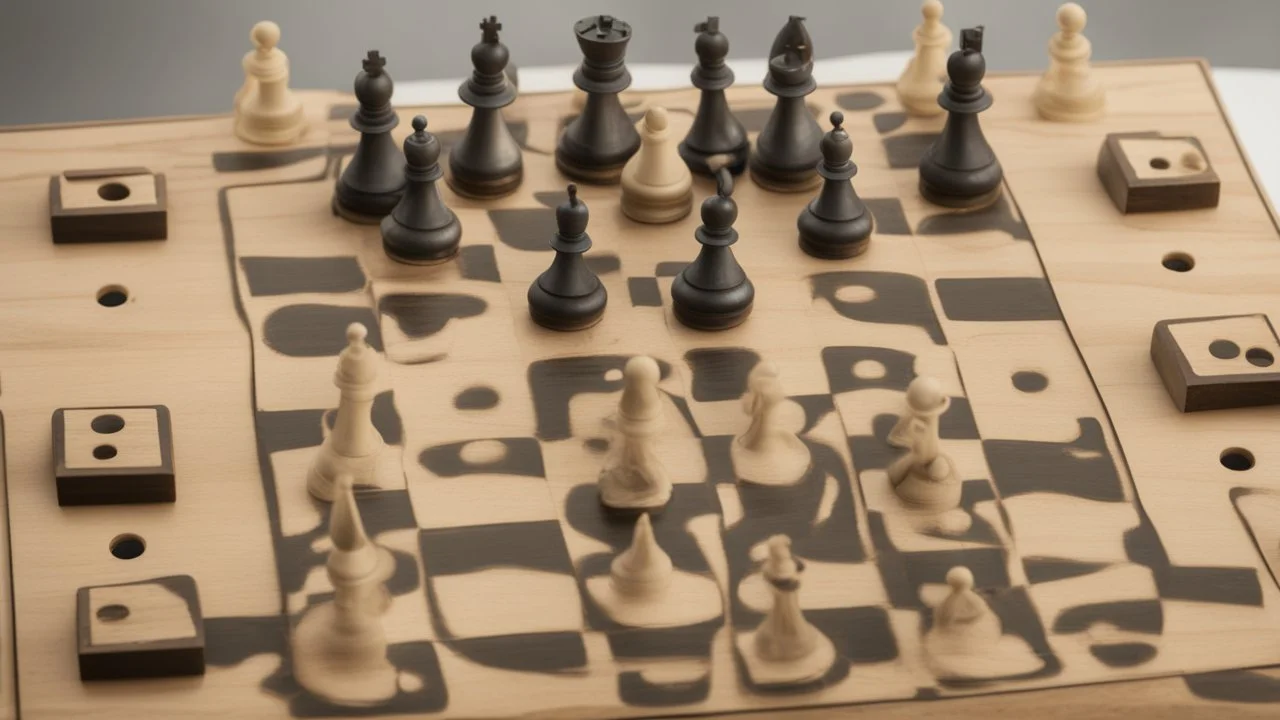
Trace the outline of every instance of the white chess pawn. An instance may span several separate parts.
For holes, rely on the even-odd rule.
[[[743,409],[752,418],[749,427],[731,446],[731,455],[738,478],[744,481],[766,485],[792,485],[803,479],[811,464],[811,454],[808,447],[798,436],[783,425],[781,412],[787,399],[774,364],[762,361],[748,374],[748,391],[743,397]]]
[[[941,22],[943,7],[939,0],[925,0],[922,6],[923,21],[914,31],[915,53],[897,82],[896,88],[899,100],[908,114],[916,116],[934,116],[944,112],[937,100],[942,90],[946,76],[946,64],[952,40],[952,31]]]
[[[899,447],[910,447],[912,443],[912,436],[919,424],[931,417],[938,417],[948,409],[950,402],[950,397],[944,394],[941,383],[935,378],[926,376],[918,376],[909,384],[906,395],[906,408],[890,432],[887,439],[889,444]]]
[[[888,468],[889,479],[897,495],[907,505],[936,513],[954,509],[961,504],[962,487],[950,458],[940,451],[939,422],[941,409],[913,418],[908,435],[911,443],[909,450]],[[929,384],[921,384],[922,395],[932,395]]]
[[[330,518],[330,534],[333,544],[327,560],[327,572],[334,589],[334,599],[308,610],[293,632],[293,655],[294,675],[298,682],[312,692],[339,704],[363,705],[383,702],[397,692],[397,672],[387,658],[387,640],[380,616],[386,607],[387,592],[382,580],[379,552],[365,532],[355,500],[351,477],[343,474],[337,481],[337,495]]]
[[[624,388],[616,416],[617,432],[609,460],[598,476],[598,484],[601,502],[608,507],[620,509],[651,509],[664,506],[670,498],[672,491],[671,481],[655,450],[656,436],[662,425],[662,397],[659,388],[660,370],[656,361],[649,357],[639,356],[630,359],[624,369]]]
[[[375,485],[378,458],[385,448],[384,440],[372,421],[372,406],[377,393],[378,355],[365,341],[367,330],[364,325],[353,323],[347,329],[348,346],[340,354],[334,381],[341,394],[333,429],[325,438],[308,472],[307,490],[320,501],[331,501],[334,497],[334,488],[337,477],[342,474],[350,475],[357,484]]]
[[[768,555],[762,570],[763,579],[770,587],[773,602],[764,619],[755,631],[739,637],[737,646],[743,657],[745,668],[754,683],[763,686],[782,686],[808,683],[823,677],[835,662],[836,654],[832,641],[804,617],[799,600],[803,564],[792,555],[790,538],[777,534],[766,541]]]
[[[641,147],[625,165],[621,177],[621,206],[625,214],[633,220],[646,223],[666,223],[676,221],[688,215],[692,207],[692,177],[689,168],[679,156],[676,139],[670,133],[668,112],[663,107],[653,107],[648,110],[637,126],[641,139]]]
[[[1038,83],[1033,95],[1033,101],[1039,114],[1050,121],[1083,122],[1095,120],[1103,115],[1105,103],[1105,93],[1100,81],[1093,75],[1090,63],[1091,43],[1082,33],[1087,21],[1086,11],[1073,1],[1060,6],[1056,16],[1059,31],[1053,35],[1048,46],[1050,66]]]
[[[1002,622],[984,599],[973,590],[974,578],[969,568],[958,566],[948,570],[946,581],[950,589],[947,597],[933,609],[933,624],[926,638],[926,647],[931,654],[953,656],[988,652],[999,643],[1002,633]]]
[[[289,89],[289,68],[287,56],[276,46],[280,38],[280,28],[273,22],[266,21],[256,24],[251,34],[256,49],[246,55],[243,62],[246,80],[235,100],[235,132],[242,140],[259,145],[283,145],[297,141],[307,130],[303,104]]]
[[[649,514],[644,512],[636,521],[631,545],[611,563],[611,578],[614,588],[619,594],[632,598],[650,598],[660,594],[670,586],[674,566],[668,554],[657,544]]]

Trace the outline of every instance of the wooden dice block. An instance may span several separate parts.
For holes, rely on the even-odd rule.
[[[50,178],[50,211],[52,238],[55,243],[86,243],[165,239],[167,235],[167,201],[164,175],[141,167],[91,170],[69,170]]]
[[[200,675],[204,673],[205,633],[196,583],[191,576],[179,575],[123,584],[80,588],[77,593],[77,633],[80,676],[82,681]]]
[[[1210,166],[1202,146],[1195,137],[1163,137],[1153,132],[1108,134],[1100,151],[1097,163],[1098,176],[1118,209],[1124,214],[1160,211],[1184,210],[1216,207],[1219,201],[1220,180]]]
[[[176,500],[170,415],[166,406],[150,406],[114,408],[64,408],[54,411],[52,419],[53,450],[58,501],[61,506],[76,505],[169,502]]]
[[[1184,412],[1280,404],[1280,368],[1275,364],[1280,355],[1280,340],[1266,315],[1261,314],[1163,320],[1155,324],[1150,352],[1158,372],[1178,408]]]

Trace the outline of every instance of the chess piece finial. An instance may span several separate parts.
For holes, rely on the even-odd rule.
[[[566,189],[568,197],[566,201],[558,206],[556,210],[557,227],[559,236],[564,239],[577,239],[584,235],[589,222],[589,210],[586,204],[579,199],[577,184],[569,183]]]
[[[653,358],[646,356],[636,356],[629,359],[624,368],[624,390],[619,406],[619,415],[626,422],[647,422],[658,418],[662,409],[660,391],[657,387],[661,377],[660,367]]]
[[[253,26],[251,33],[251,40],[259,52],[263,54],[268,53],[276,48],[281,37],[281,29],[277,23],[270,21],[261,21]]]
[[[412,121],[413,133],[406,137],[403,146],[407,164],[413,168],[425,170],[438,163],[441,150],[441,144],[435,135],[426,132],[428,122],[426,117],[422,115],[416,115]]]
[[[830,121],[833,127],[831,131],[824,135],[821,145],[824,163],[828,170],[834,172],[840,172],[848,168],[851,162],[853,148],[851,140],[847,132],[843,129],[844,115],[839,111],[833,111],[830,116]]]
[[[366,326],[360,323],[351,323],[346,330],[347,346],[340,354],[338,369],[335,374],[335,382],[341,386],[362,386],[371,382],[376,378],[377,372],[376,355],[366,342],[367,332]]]

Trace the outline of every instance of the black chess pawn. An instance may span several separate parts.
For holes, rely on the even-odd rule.
[[[852,143],[847,132],[843,128],[844,113],[837,111],[830,115],[832,130],[826,134],[820,144],[823,159],[818,171],[824,181],[820,194],[801,211],[797,220],[800,247],[811,256],[827,259],[849,258],[860,254],[868,248],[873,226],[872,217],[854,189],[851,179],[857,174],[857,166],[851,161]]]
[[[766,189],[782,192],[799,192],[814,188],[821,180],[817,173],[817,166],[822,157],[818,147],[824,133],[806,106],[804,98],[817,88],[812,76],[813,64],[812,44],[801,17],[791,16],[774,41],[764,85],[765,90],[777,97],[776,104],[765,126],[758,136],[750,161],[751,179]]]
[[[693,29],[698,33],[695,44],[698,62],[691,74],[693,86],[701,90],[699,105],[690,130],[678,148],[679,154],[692,172],[710,176],[715,173],[708,164],[709,158],[722,155],[728,157],[726,168],[735,176],[745,169],[749,152],[749,142],[744,127],[731,112],[724,91],[733,84],[735,75],[725,62],[729,48],[729,40],[719,29],[719,18],[712,15]]]
[[[350,221],[375,225],[394,208],[402,196],[406,181],[404,173],[404,157],[391,136],[391,132],[399,123],[398,117],[391,104],[393,80],[385,71],[386,60],[375,50],[369,52],[354,83],[354,90],[360,106],[350,119],[350,125],[362,134],[355,153],[336,183],[333,204],[334,211]]]
[[[441,145],[437,138],[426,131],[427,119],[419,114],[411,120],[414,132],[405,139],[403,149],[406,162],[404,170],[407,182],[403,197],[390,214],[382,219],[381,228],[384,249],[388,256],[400,262],[419,265],[435,264],[450,259],[457,253],[461,236],[461,225],[457,217],[445,204],[436,183],[444,176],[439,163]]]
[[[582,112],[566,126],[558,141],[555,153],[557,166],[565,175],[584,182],[607,184],[617,183],[628,159],[639,149],[641,141],[632,121],[622,107],[618,94],[631,84],[631,76],[625,65],[625,52],[631,36],[631,27],[625,22],[607,15],[583,18],[574,25],[574,32],[585,59],[573,75],[575,85],[587,93],[586,103]]]
[[[725,167],[716,172],[717,194],[704,200],[701,207],[702,224],[695,232],[695,237],[702,246],[698,256],[674,279],[671,290],[674,314],[679,321],[689,327],[702,330],[721,330],[735,327],[746,320],[752,309],[754,298],[754,287],[735,257],[730,246],[738,240],[738,234],[733,225],[739,212],[733,197],[733,177]]]
[[[498,32],[503,27],[493,15],[480,24],[483,39],[472,48],[473,75],[459,86],[459,97],[468,105],[474,108],[470,122],[462,139],[452,147],[449,158],[450,185],[459,194],[476,198],[495,198],[514,192],[523,179],[523,166],[521,150],[506,124],[502,109],[516,100],[517,90],[505,76],[510,54],[507,47],[500,42]]]
[[[593,326],[601,320],[607,303],[607,292],[605,287],[586,263],[583,255],[593,244],[586,233],[589,217],[587,205],[578,198],[576,185],[570,184],[567,189],[568,200],[556,208],[557,232],[549,244],[556,253],[551,266],[530,285],[527,297],[532,319],[538,324],[549,329],[561,331],[581,330]]]
[[[919,189],[926,200],[945,207],[964,208],[980,208],[992,203],[1000,196],[1003,171],[979,124],[979,113],[990,107],[993,101],[982,85],[986,67],[982,51],[983,28],[979,26],[961,31],[961,48],[949,57],[947,65],[948,81],[939,97],[939,105],[949,113],[942,132],[921,159]]]

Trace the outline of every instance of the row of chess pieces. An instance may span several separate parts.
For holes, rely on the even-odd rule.
[[[386,444],[372,420],[372,399],[378,386],[378,354],[366,342],[367,328],[352,324],[334,376],[340,395],[335,426],[325,437],[308,471],[307,486],[312,497],[333,504],[329,522],[332,545],[326,567],[335,591],[334,600],[307,609],[293,634],[295,674],[302,686],[339,704],[381,702],[396,693],[396,672],[387,659],[387,640],[381,618],[390,604],[385,584],[393,562],[365,533],[353,488],[379,486],[378,469]],[[650,513],[660,513],[672,496],[672,482],[658,451],[667,411],[659,364],[649,356],[634,356],[624,365],[622,390],[615,413],[607,420],[612,436],[596,482],[602,511],[634,522],[632,544],[613,559],[607,583],[594,580],[587,585],[604,609],[618,622],[649,627],[683,624],[694,612],[702,620],[720,616],[720,591],[677,569],[654,535]],[[760,626],[735,640],[748,672],[782,686],[819,681],[838,659],[832,640],[804,617],[798,595],[805,563],[793,554],[789,537],[777,534],[753,550],[772,601]],[[941,517],[959,512],[961,484],[950,459],[939,448],[939,420],[951,401],[935,378],[919,377],[908,388],[904,409],[888,440],[908,451],[889,468],[889,480],[907,512],[945,524]],[[795,416],[774,364],[762,361],[750,372],[741,407],[750,420],[731,445],[731,457],[739,482],[774,487],[794,486],[810,475],[812,454],[791,423]],[[1001,620],[974,589],[971,571],[957,566],[947,574],[948,594],[938,600],[924,644],[931,668],[941,677],[969,677],[983,672],[981,665],[1002,643]]]
[[[831,130],[825,133],[804,104],[814,90],[812,42],[801,17],[791,16],[773,41],[764,88],[778,99],[753,147],[724,97],[735,76],[726,63],[729,44],[715,16],[695,26],[698,62],[690,77],[702,95],[689,133],[678,145],[669,133],[667,111],[654,106],[634,125],[618,100],[632,80],[624,62],[632,28],[619,18],[603,15],[581,19],[573,28],[584,57],[573,78],[586,97],[580,113],[567,124],[557,141],[555,156],[559,171],[580,183],[621,183],[621,205],[627,216],[644,223],[671,223],[692,210],[692,173],[716,176],[718,192],[702,204],[702,225],[694,235],[703,249],[672,282],[672,308],[679,322],[699,330],[722,330],[745,322],[753,306],[755,289],[729,247],[737,240],[732,176],[748,169],[757,185],[778,192],[820,192],[797,216],[798,245],[811,256],[830,260],[849,259],[865,252],[873,232],[874,220],[853,187],[852,145],[839,112],[831,114]],[[441,164],[442,146],[419,114],[401,149],[390,138],[400,119],[391,103],[394,86],[382,54],[370,50],[353,85],[359,106],[349,122],[361,135],[355,152],[335,184],[332,211],[351,222],[380,225],[386,255],[402,263],[430,266],[456,257],[464,230],[437,187],[443,179],[461,196],[490,199],[512,193],[523,181],[523,156],[501,112],[516,99],[516,88],[505,74],[510,54],[499,38],[501,24],[492,16],[481,22],[482,40],[472,49],[473,74],[460,85],[459,97],[474,110],[464,135],[449,153],[447,178]],[[925,0],[914,56],[896,87],[906,109],[918,116],[949,112],[948,122],[920,162],[920,191],[924,199],[944,207],[975,209],[994,203],[1001,193],[1003,171],[977,120],[993,101],[981,84],[986,72],[982,26],[962,31],[960,48],[943,61],[952,40],[937,0]],[[550,268],[532,283],[527,296],[532,320],[547,328],[566,332],[591,327],[603,318],[608,293],[582,257],[592,244],[586,233],[587,209],[570,184],[569,201],[557,209],[558,233],[549,241],[556,254]],[[247,78],[236,99],[236,130],[243,137],[263,143],[295,140],[305,128],[300,101],[287,90],[287,60],[277,47],[279,28],[263,22],[253,29],[256,48],[243,59]],[[1084,120],[1101,113],[1103,91],[1088,71],[1089,43],[1081,34],[1085,11],[1071,2],[1058,11],[1060,30],[1050,43],[1052,62],[1034,96],[1046,118]]]

